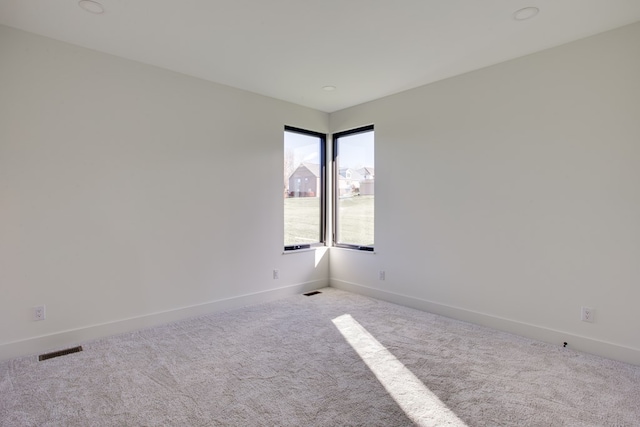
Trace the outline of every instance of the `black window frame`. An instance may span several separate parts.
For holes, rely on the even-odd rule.
[[[343,243],[339,243],[337,240],[338,209],[339,187],[338,159],[339,155],[338,150],[338,141],[341,137],[368,132],[374,132],[374,124],[364,126],[332,134],[332,184],[333,189],[332,200],[332,245],[335,247],[373,252],[375,246],[364,246],[355,244]]]
[[[320,191],[319,195],[320,201],[320,205],[319,242],[311,244],[304,244],[284,245],[284,251],[293,251],[303,249],[308,249],[312,247],[326,246],[326,222],[327,218],[326,211],[326,199],[327,195],[326,176],[326,152],[327,134],[322,133],[296,127],[287,125],[284,125],[284,132],[291,132],[319,138],[320,142],[320,151],[319,155],[320,159]]]

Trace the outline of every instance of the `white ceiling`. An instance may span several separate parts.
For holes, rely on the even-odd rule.
[[[106,8],[102,15],[91,14],[80,8],[77,0],[0,0],[0,23],[63,41],[328,112],[337,110],[514,58],[628,24],[640,21],[640,0],[97,0]],[[531,20],[517,21],[512,18],[514,11],[527,6],[539,7],[540,13]],[[321,90],[326,85],[337,86],[335,92]]]

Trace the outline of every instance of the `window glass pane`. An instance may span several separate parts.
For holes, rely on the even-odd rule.
[[[324,187],[322,183],[323,155],[324,138],[318,135],[302,133],[285,129],[284,139],[284,246],[312,244],[321,242],[322,228],[321,220],[322,194]]]
[[[374,133],[372,127],[367,127],[362,132],[339,134],[335,134],[335,166],[336,170],[335,185],[336,190],[335,205],[335,244],[341,244],[372,248],[374,244],[374,184],[375,180],[374,159]]]

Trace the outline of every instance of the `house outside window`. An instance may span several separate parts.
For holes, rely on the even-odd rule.
[[[284,134],[284,250],[302,249],[315,245],[323,244],[325,240],[325,188],[324,179],[326,138],[324,134],[286,126]]]
[[[334,232],[333,241],[334,246],[372,251],[374,244],[375,192],[374,147],[374,134],[373,125],[334,134],[334,159],[333,169],[334,193],[333,228]]]

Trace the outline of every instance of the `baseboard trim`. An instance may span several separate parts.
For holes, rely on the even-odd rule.
[[[615,360],[640,366],[640,350],[608,342],[516,321],[434,302],[414,297],[373,288],[362,285],[335,279],[330,279],[330,287],[374,298],[412,308],[488,327],[502,331],[548,343],[562,346],[564,342],[568,342],[571,349]]]
[[[12,342],[0,344],[0,360],[5,360],[47,352],[55,349],[77,345],[84,342],[109,336],[124,333],[203,315],[236,309],[246,306],[267,302],[282,298],[315,290],[328,286],[327,279],[311,281],[289,286],[212,301],[205,303],[116,321],[79,328]]]

